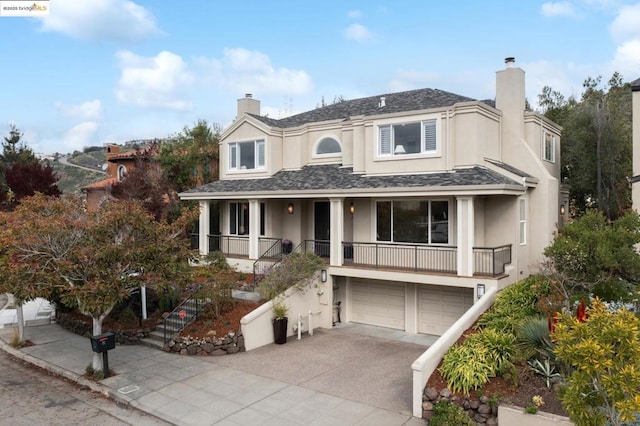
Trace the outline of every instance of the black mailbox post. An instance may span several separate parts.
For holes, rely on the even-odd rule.
[[[103,333],[103,334],[90,337],[93,352],[99,353],[103,353],[103,372],[105,378],[109,377],[108,356],[108,351],[115,348],[115,337],[114,333]]]

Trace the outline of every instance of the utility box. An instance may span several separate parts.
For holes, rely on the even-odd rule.
[[[98,353],[102,353],[106,352],[115,348],[115,333],[103,333],[103,334],[90,337],[91,341],[92,351]]]

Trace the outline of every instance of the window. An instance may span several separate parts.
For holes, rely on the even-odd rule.
[[[123,165],[119,165],[117,171],[117,177],[118,181],[122,181],[125,178],[126,174],[127,171],[125,166]]]
[[[315,154],[319,155],[328,154],[337,154],[341,153],[341,148],[339,143],[335,139],[326,137],[320,140],[320,141],[317,145]]]
[[[543,159],[547,161],[555,162],[555,135],[545,131],[543,134]]]
[[[418,201],[381,201],[376,203],[376,228],[378,241],[437,244],[447,244],[449,228],[448,213],[448,201],[432,201],[420,200]]]
[[[431,119],[419,122],[409,123],[395,124],[379,126],[378,149],[379,156],[391,156],[409,154],[431,154],[436,153],[438,148],[437,137],[437,119]]]
[[[229,235],[249,235],[249,204],[245,202],[241,202],[235,203],[229,203]]]
[[[523,197],[519,201],[519,225],[520,241],[520,245],[525,245],[526,243],[527,220],[526,217],[526,201]]]
[[[229,166],[230,170],[248,170],[262,168],[265,166],[265,144],[264,140],[255,140],[257,141],[243,142],[238,142],[229,144]]]

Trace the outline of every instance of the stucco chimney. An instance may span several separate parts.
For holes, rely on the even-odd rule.
[[[244,98],[238,99],[237,104],[237,119],[239,119],[246,113],[254,114],[256,115],[260,115],[260,101],[253,98],[252,93],[247,93]]]
[[[510,57],[505,58],[506,68],[496,73],[496,108],[502,112],[502,125],[504,137],[514,137],[520,140],[524,138],[525,86],[525,72],[521,69],[513,66],[516,58]]]
[[[633,174],[634,178],[640,175],[640,78],[631,83],[632,97],[632,140],[633,152],[632,156],[633,160]],[[640,211],[640,182],[636,182],[631,185],[632,189],[632,205],[634,210]]]

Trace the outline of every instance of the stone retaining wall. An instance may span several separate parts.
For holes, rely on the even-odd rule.
[[[184,337],[176,337],[172,339],[164,346],[164,350],[168,352],[184,355],[215,356],[233,354],[246,351],[245,347],[244,338],[240,333],[229,332],[226,337],[220,339],[212,337],[201,338],[199,339],[188,336]]]
[[[56,314],[56,323],[71,332],[88,338],[92,336],[92,325],[64,313],[57,311]],[[111,332],[115,334],[116,343],[121,344],[140,344],[140,340],[149,336],[151,329],[149,328],[137,328],[129,330],[112,330],[104,327],[103,332]]]
[[[498,425],[497,417],[498,415],[498,408],[497,404],[489,404],[489,397],[483,396],[478,400],[473,400],[467,397],[461,399],[453,394],[450,390],[445,388],[439,392],[435,389],[431,387],[425,387],[423,394],[423,402],[422,406],[423,410],[422,418],[428,421],[434,414],[434,406],[438,401],[446,400],[462,407],[465,411],[477,424],[481,425],[494,426]]]

